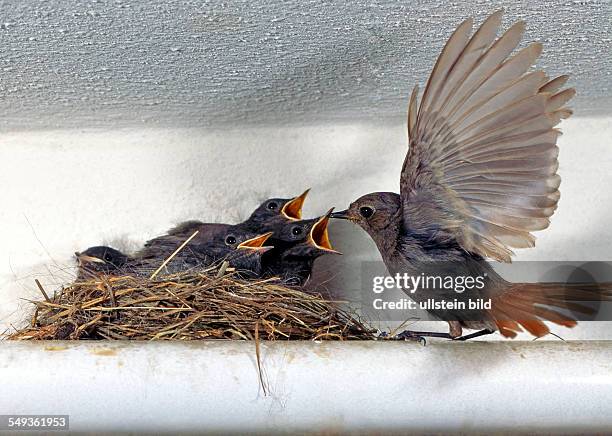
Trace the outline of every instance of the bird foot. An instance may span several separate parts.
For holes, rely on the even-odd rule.
[[[394,339],[399,340],[412,341],[416,341],[421,344],[421,345],[426,346],[427,342],[426,338],[417,332],[406,330],[394,336]]]

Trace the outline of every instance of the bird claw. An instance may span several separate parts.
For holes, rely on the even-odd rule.
[[[417,333],[406,330],[390,338],[390,333],[384,331],[379,333],[378,338],[381,339],[406,340],[407,341],[417,341],[424,346],[425,346],[427,342],[425,338]]]

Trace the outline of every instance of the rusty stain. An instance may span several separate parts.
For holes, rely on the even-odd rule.
[[[228,356],[239,355],[244,354],[244,351],[242,350],[237,350],[230,348],[229,348],[225,350],[222,350],[222,353]]]
[[[323,344],[317,344],[320,346],[315,346],[313,349],[314,353],[320,357],[325,358],[329,358],[331,355],[330,349],[328,347]]]
[[[53,351],[51,352],[58,351],[64,351],[68,349],[68,347],[67,346],[63,346],[49,345],[50,346],[45,346],[44,349],[46,351]]]
[[[93,354],[100,356],[113,356],[117,355],[117,353],[115,349],[105,348],[95,348],[90,351]]]
[[[287,363],[290,363],[295,359],[296,355],[294,352],[287,352],[285,356],[285,359]]]

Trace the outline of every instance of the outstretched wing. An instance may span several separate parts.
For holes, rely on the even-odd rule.
[[[431,237],[453,238],[464,250],[497,260],[510,261],[511,248],[532,247],[535,239],[530,232],[546,228],[558,202],[560,179],[556,172],[558,167],[556,142],[560,132],[553,127],[573,113],[563,105],[576,94],[573,89],[561,90],[568,77],[562,76],[550,81],[542,71],[528,71],[540,54],[543,47],[538,43],[529,45],[511,56],[524,33],[524,22],[517,22],[496,41],[502,10],[489,17],[475,33],[471,36],[472,19],[465,20],[451,36],[439,57],[429,79],[417,110],[418,87],[411,94],[408,118],[409,148],[401,175],[401,191],[404,225],[407,231]]]

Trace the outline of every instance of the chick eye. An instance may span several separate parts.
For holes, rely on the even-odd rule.
[[[225,242],[228,245],[232,245],[236,243],[236,238],[234,236],[230,235],[226,237]]]
[[[268,202],[267,208],[270,210],[276,210],[278,208],[278,204],[275,202],[270,202],[269,204]]]
[[[292,230],[292,234],[296,236],[301,235],[303,233],[303,229],[299,227],[293,227]]]
[[[359,212],[362,217],[367,218],[371,217],[374,213],[374,209],[370,207],[366,206],[359,208]]]
[[[107,253],[106,252],[103,258],[103,260],[106,260],[104,261],[110,262],[112,259],[111,255]]]

